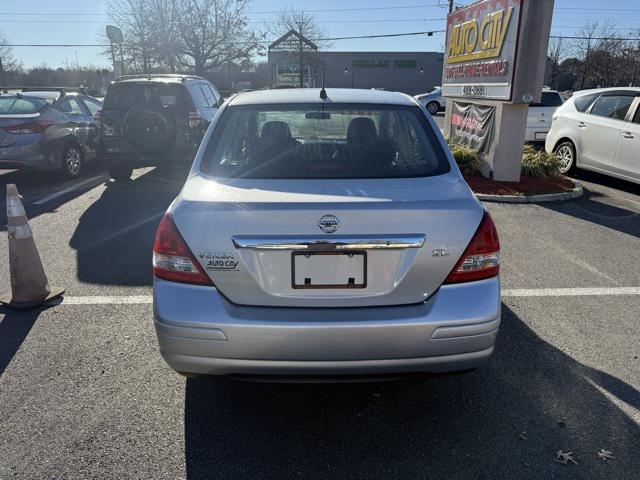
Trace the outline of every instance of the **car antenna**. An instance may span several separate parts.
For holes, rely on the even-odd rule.
[[[325,89],[325,74],[323,71],[322,82],[322,87],[320,91],[320,97],[322,100],[326,100],[327,96],[327,93]]]

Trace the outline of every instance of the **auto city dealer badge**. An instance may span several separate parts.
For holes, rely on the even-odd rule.
[[[325,215],[318,221],[318,226],[323,232],[328,233],[333,233],[339,228],[340,224],[340,220],[336,216],[332,215]]]
[[[203,260],[204,266],[206,270],[223,271],[238,271],[238,261],[233,252],[223,251],[209,251],[205,252],[200,252],[199,255],[200,259]]]

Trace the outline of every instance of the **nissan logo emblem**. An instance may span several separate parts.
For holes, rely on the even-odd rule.
[[[325,215],[318,221],[318,226],[323,232],[328,233],[332,233],[336,231],[340,225],[340,220],[336,216],[332,215]]]

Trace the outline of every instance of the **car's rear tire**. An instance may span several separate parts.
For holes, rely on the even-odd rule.
[[[430,101],[426,106],[426,108],[431,115],[433,115],[437,114],[440,108],[440,105],[435,101]]]
[[[117,181],[129,181],[132,175],[133,169],[129,167],[113,166],[108,167],[108,172],[113,179]]]
[[[76,143],[73,142],[66,145],[62,152],[62,163],[61,170],[64,176],[71,179],[79,177],[82,171],[84,160],[84,156],[81,147]]]
[[[567,174],[575,171],[576,167],[576,152],[575,147],[572,142],[567,140],[559,143],[554,149],[554,153],[560,161],[560,174]]]

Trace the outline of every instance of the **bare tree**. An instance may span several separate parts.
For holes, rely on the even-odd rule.
[[[6,84],[7,80],[7,71],[20,69],[20,64],[15,58],[13,54],[13,50],[8,39],[4,34],[0,32],[0,84]]]
[[[122,29],[124,38],[124,51],[129,70],[148,72],[157,64],[156,59],[157,55],[156,44],[157,36],[154,28],[157,24],[153,18],[152,0],[107,0],[106,4],[109,15],[114,23]]]
[[[285,34],[290,30],[294,30],[299,33],[304,37],[316,44],[320,48],[328,48],[332,43],[325,39],[329,36],[326,30],[321,28],[313,15],[307,12],[295,10],[291,6],[281,10],[273,21],[267,22],[265,25],[267,32],[273,36],[279,37]]]
[[[150,6],[152,13],[151,20],[153,24],[152,28],[153,32],[154,48],[156,55],[160,60],[168,68],[171,73],[175,73],[180,60],[181,42],[181,27],[180,16],[181,0],[150,0]]]
[[[304,66],[319,62],[316,53],[316,49],[310,47],[304,40],[314,43],[317,48],[326,48],[332,45],[328,39],[328,33],[319,26],[314,16],[308,12],[300,11],[288,7],[281,10],[275,19],[265,25],[267,32],[273,36],[280,37],[293,30],[298,34],[297,41],[292,47],[290,53],[291,57],[290,61],[295,62],[298,66],[299,85],[302,89],[304,85]]]
[[[563,38],[554,38],[549,41],[548,55],[552,63],[551,80],[552,88],[557,89],[559,84],[560,68],[561,61],[564,59],[566,51],[566,45]]]
[[[238,62],[250,58],[253,53],[260,48],[260,37],[248,29],[247,18],[247,8],[250,0],[183,0],[180,12],[181,23],[180,34],[181,43],[180,47],[181,61],[183,65],[197,74],[201,75],[229,62]]]
[[[583,89],[588,82],[599,84],[614,84],[618,82],[617,76],[622,69],[616,68],[615,62],[621,53],[624,46],[623,40],[615,34],[615,24],[609,20],[603,22],[597,20],[586,23],[578,33],[581,38],[574,45],[574,51],[577,58],[583,62],[583,71],[578,88]]]

